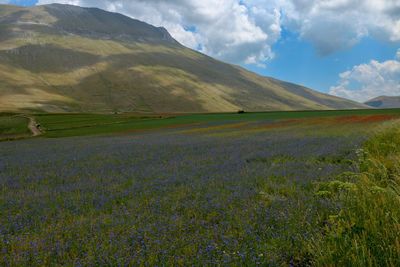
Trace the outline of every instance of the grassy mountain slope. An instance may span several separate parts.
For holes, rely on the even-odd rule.
[[[342,109],[363,107],[363,105],[347,100],[319,93],[297,85],[259,76],[236,66],[226,64],[187,48],[175,41],[164,28],[158,28],[122,15],[91,8],[83,8],[65,5],[55,4],[28,8],[0,5],[0,111],[38,110],[52,112],[222,112],[243,109],[250,111],[271,110],[320,109]]]
[[[400,108],[400,97],[392,96],[382,96],[375,98],[365,102],[366,105],[377,108]]]

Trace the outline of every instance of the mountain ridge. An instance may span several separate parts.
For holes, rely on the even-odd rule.
[[[366,105],[376,108],[400,108],[400,96],[380,96],[375,98],[374,98],[365,102]]]
[[[185,47],[175,40],[165,28],[153,26],[117,13],[112,13],[96,8],[83,8],[69,5],[54,4],[26,8],[6,5],[0,5],[0,111],[11,111],[30,110],[52,112],[148,112],[152,113],[171,112],[228,112],[240,110],[252,111],[322,109],[349,109],[366,107],[358,103],[314,91],[309,88],[267,77],[263,77],[237,66],[222,62]]]

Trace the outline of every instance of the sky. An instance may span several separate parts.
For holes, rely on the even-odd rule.
[[[0,0],[0,3],[5,3],[28,6],[39,4],[61,3],[100,8],[119,13],[159,26],[165,27],[175,39],[187,46],[206,54],[233,64],[238,64],[257,73],[300,84],[324,92],[362,102],[381,95],[400,96],[400,0],[17,0],[16,0]]]

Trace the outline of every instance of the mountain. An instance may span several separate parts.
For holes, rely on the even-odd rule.
[[[185,47],[172,38],[166,29],[155,27],[140,21],[129,18],[120,14],[107,12],[99,9],[56,4],[26,8],[6,5],[0,5],[0,111],[90,112],[221,112],[242,110],[252,111],[275,110],[333,109],[348,109],[366,107],[361,104],[317,92],[301,86],[257,75],[240,67],[224,63]]]
[[[364,103],[367,105],[376,108],[400,108],[400,96],[379,96],[379,97],[372,99]]]

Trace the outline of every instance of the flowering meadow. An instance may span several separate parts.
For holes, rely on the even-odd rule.
[[[360,169],[357,152],[369,137],[371,130],[393,119],[393,117],[359,117],[297,119],[281,121],[213,122],[133,133],[48,139],[40,138],[0,143],[0,266],[7,266],[189,266],[193,265],[252,266],[312,266],[315,257],[312,242],[324,233],[332,215],[340,211],[345,202],[325,196],[330,193],[322,187],[348,173],[357,173]]]

